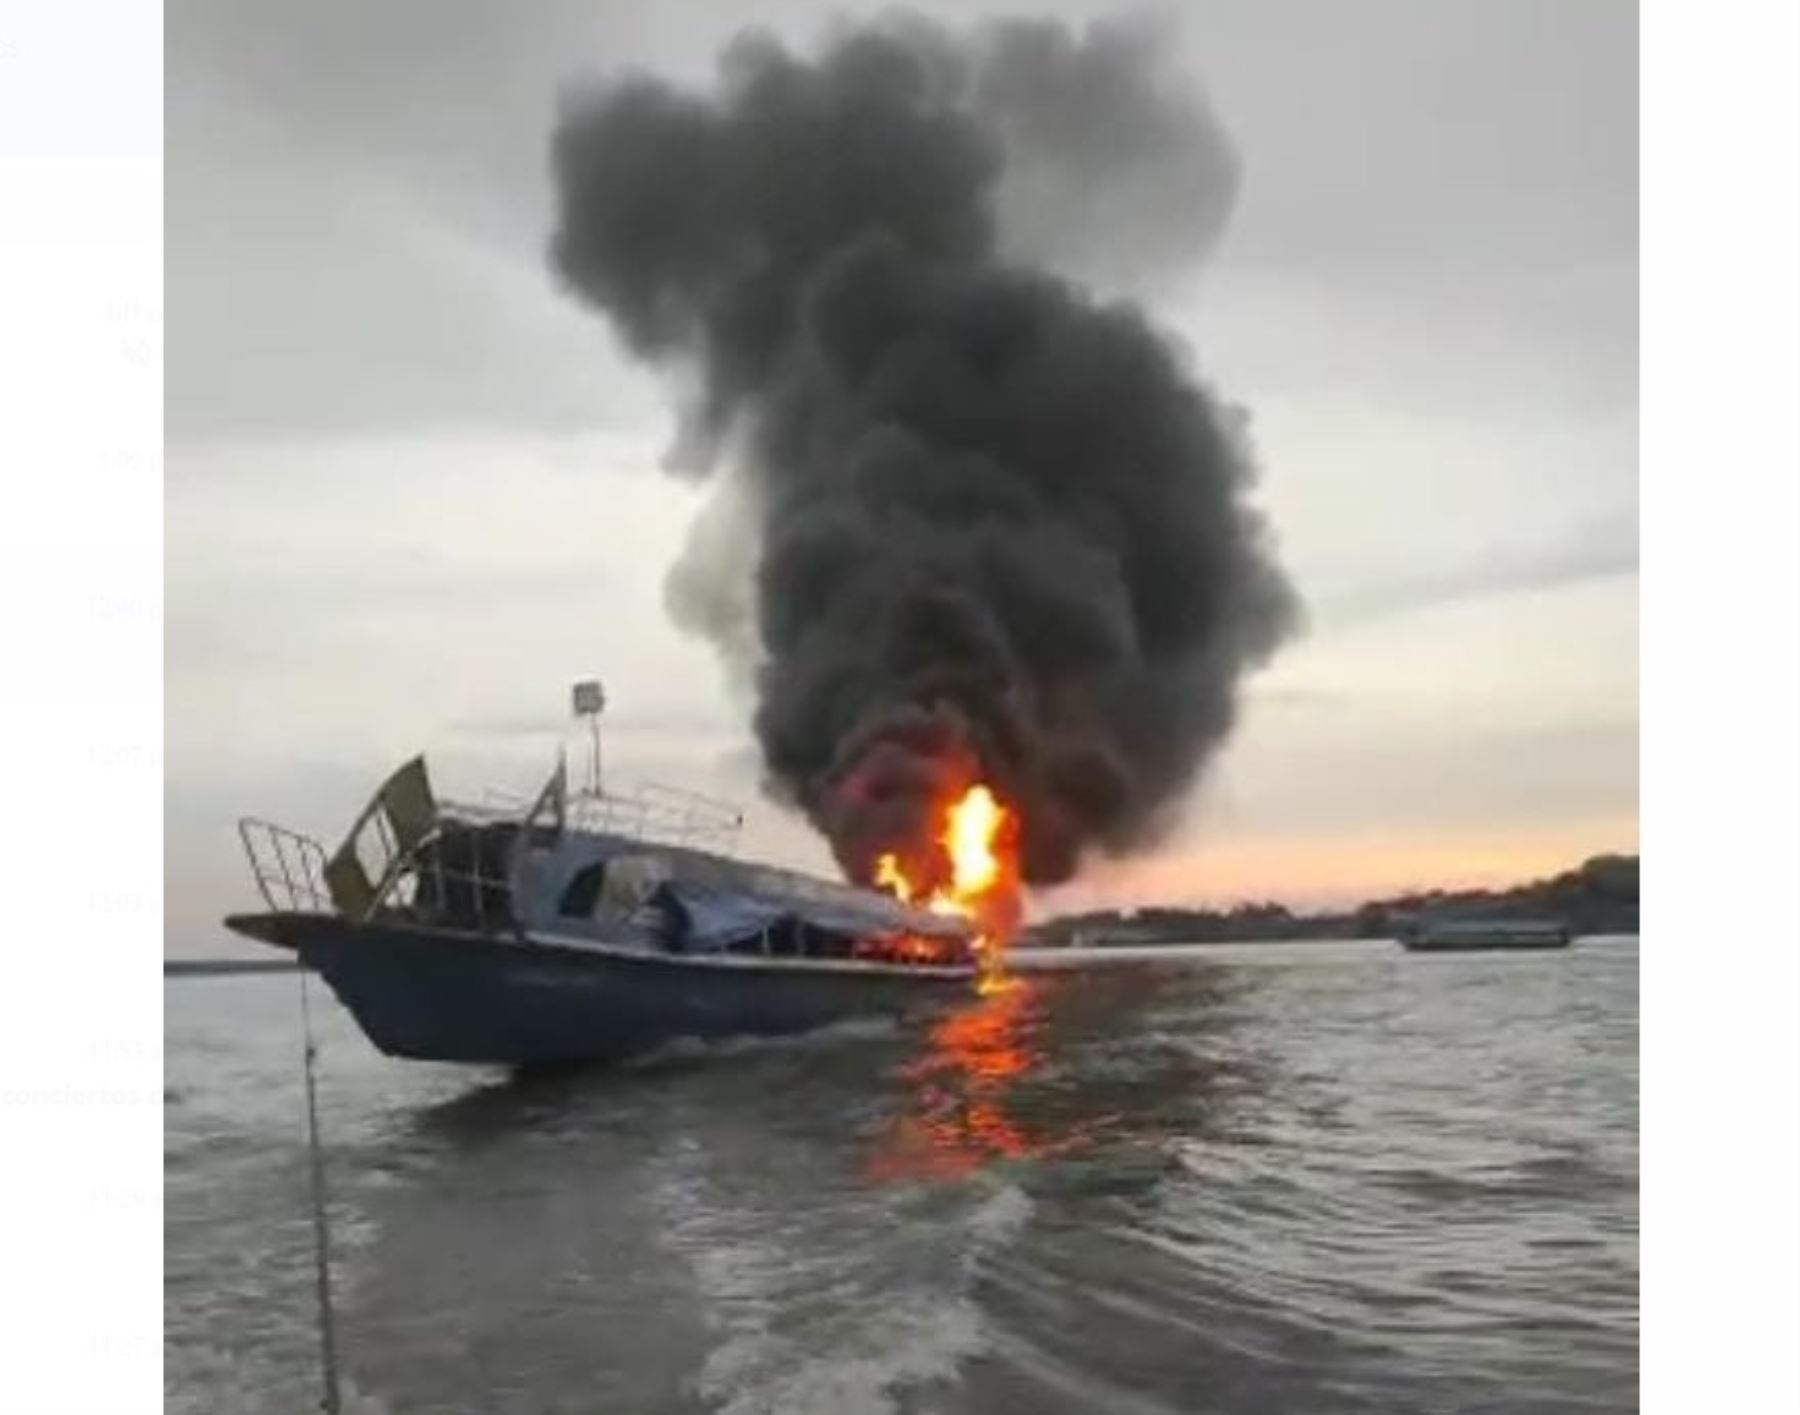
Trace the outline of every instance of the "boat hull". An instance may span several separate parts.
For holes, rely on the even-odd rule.
[[[643,1053],[671,1040],[796,1034],[853,1018],[888,1015],[973,995],[973,969],[884,967],[819,960],[693,957],[549,942],[388,922],[352,923],[333,915],[295,912],[235,916],[226,923],[241,934],[296,951],[303,963],[321,975],[375,1046],[388,1055],[434,1061],[540,1066],[612,1061]]]
[[[1429,953],[1550,951],[1566,949],[1570,946],[1568,940],[1554,942],[1459,942],[1437,943],[1402,943],[1408,952]]]
[[[1516,951],[1541,951],[1567,949],[1571,944],[1571,937],[1565,932],[1519,936],[1471,934],[1401,938],[1401,944],[1407,951],[1423,953]]]

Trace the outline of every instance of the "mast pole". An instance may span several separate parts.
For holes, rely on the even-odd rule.
[[[602,790],[602,763],[600,717],[605,705],[605,695],[602,683],[595,678],[574,683],[572,691],[572,706],[575,716],[588,719],[590,731],[590,764],[588,776],[588,793],[595,799],[600,797]]]

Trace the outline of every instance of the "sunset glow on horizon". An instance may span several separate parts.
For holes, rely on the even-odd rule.
[[[1638,851],[1638,825],[1635,815],[1551,827],[1500,831],[1361,832],[1335,836],[1244,838],[1187,844],[1155,855],[1119,862],[1096,862],[1074,886],[1033,896],[1031,913],[1035,919],[1099,908],[1218,907],[1269,900],[1297,911],[1349,907],[1374,899],[1431,891],[1504,887],[1558,874],[1595,855]]]

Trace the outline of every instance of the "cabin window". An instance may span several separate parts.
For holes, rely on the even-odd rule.
[[[420,849],[413,865],[413,908],[425,916],[460,923],[471,922],[488,923],[504,919],[510,911],[509,864],[515,828],[508,824],[472,828],[450,825]]]
[[[600,861],[589,865],[578,871],[565,889],[559,904],[559,912],[563,917],[592,918],[605,882],[606,861]]]

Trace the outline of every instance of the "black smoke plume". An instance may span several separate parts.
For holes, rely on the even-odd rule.
[[[1018,809],[1023,878],[1042,885],[1068,879],[1087,849],[1121,852],[1152,842],[1233,722],[1238,681],[1289,632],[1297,606],[1246,497],[1254,478],[1239,415],[1209,392],[1134,304],[1097,298],[1069,275],[1163,276],[1202,255],[1219,234],[1236,188],[1236,163],[1202,102],[1163,76],[1154,35],[1121,26],[1013,22],[953,33],[913,17],[892,17],[839,31],[809,60],[756,33],[727,48],[714,92],[694,94],[636,75],[571,95],[552,146],[561,213],[552,258],[565,282],[609,316],[633,354],[673,370],[694,390],[678,460],[723,484],[669,586],[678,618],[709,633],[753,676],[756,729],[772,786],[820,827],[851,877],[869,879],[877,854],[896,849],[930,873],[917,848],[948,796],[980,777]]]

